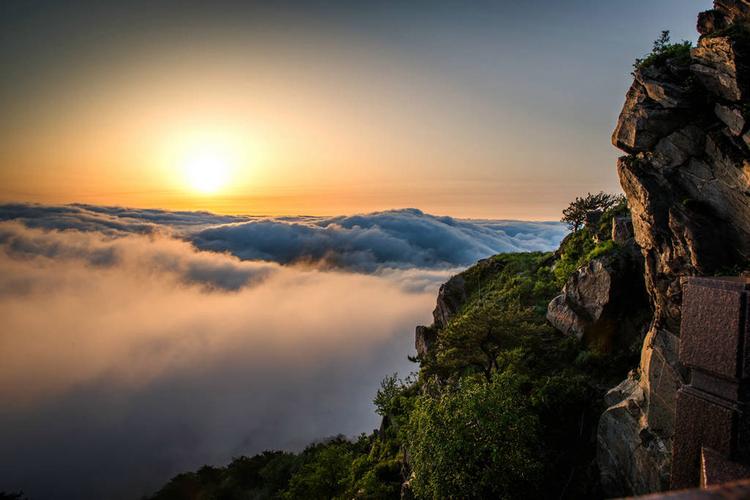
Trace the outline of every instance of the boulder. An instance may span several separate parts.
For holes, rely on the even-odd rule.
[[[562,293],[554,298],[548,305],[547,313],[546,315],[547,319],[557,330],[566,335],[572,335],[580,339],[583,337],[588,322],[583,317],[578,315],[568,303],[566,294]]]
[[[568,279],[561,293],[548,304],[547,319],[557,330],[567,335],[572,335],[607,352],[615,348],[626,348],[642,335],[646,319],[649,313],[648,300],[643,282],[641,257],[632,239],[628,245],[609,254],[593,259],[586,265],[579,269]]]

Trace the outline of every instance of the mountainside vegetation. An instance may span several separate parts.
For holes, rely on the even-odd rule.
[[[547,305],[574,271],[592,259],[619,250],[610,237],[613,218],[627,213],[626,203],[618,197],[597,220],[568,235],[556,253],[504,253],[481,261],[460,274],[466,297],[444,326],[436,327],[436,340],[427,352],[415,358],[420,369],[405,380],[387,375],[373,401],[383,420],[380,430],[353,440],[339,436],[312,444],[300,453],[267,452],[251,457],[239,457],[225,467],[208,467],[176,476],[151,498],[155,500],[190,499],[211,499],[446,498],[588,498],[601,496],[594,459],[597,419],[604,409],[603,393],[618,381],[637,363],[636,352],[606,353],[573,337],[560,334],[545,319]]]

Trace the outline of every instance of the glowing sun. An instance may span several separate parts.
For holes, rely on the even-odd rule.
[[[203,194],[212,194],[216,193],[226,186],[230,179],[232,167],[229,155],[217,148],[205,147],[201,147],[193,151],[184,158],[182,166],[186,181],[191,190]]]

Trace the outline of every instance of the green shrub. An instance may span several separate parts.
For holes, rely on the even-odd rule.
[[[439,398],[423,396],[418,399],[411,421],[413,432],[410,447],[415,478],[412,484],[417,498],[532,498],[539,485],[542,467],[538,459],[540,453],[539,422],[522,396],[525,379],[507,374],[495,374],[490,382],[472,377],[465,378],[457,389],[448,392]]]
[[[637,58],[634,63],[633,68],[637,70],[652,66],[656,66],[663,65],[668,59],[674,59],[680,64],[688,64],[690,61],[690,50],[693,44],[689,41],[684,41],[677,43],[671,43],[670,38],[670,32],[666,30],[661,32],[661,35],[654,42],[652,52],[642,58]]]

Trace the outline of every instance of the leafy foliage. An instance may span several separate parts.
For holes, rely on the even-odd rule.
[[[510,498],[533,497],[540,484],[542,466],[540,462],[539,419],[529,406],[529,399],[521,397],[526,380],[505,372],[493,375],[489,382],[482,378],[466,377],[457,388],[446,392],[439,398],[420,396],[411,418],[413,434],[409,444],[413,459],[415,478],[412,485],[417,498]]]
[[[651,66],[656,66],[664,64],[668,59],[676,59],[681,63],[687,63],[690,59],[690,50],[693,44],[689,41],[682,41],[678,43],[671,43],[670,31],[664,30],[654,42],[651,53],[641,58],[636,59],[633,66],[634,70],[642,69]]]

